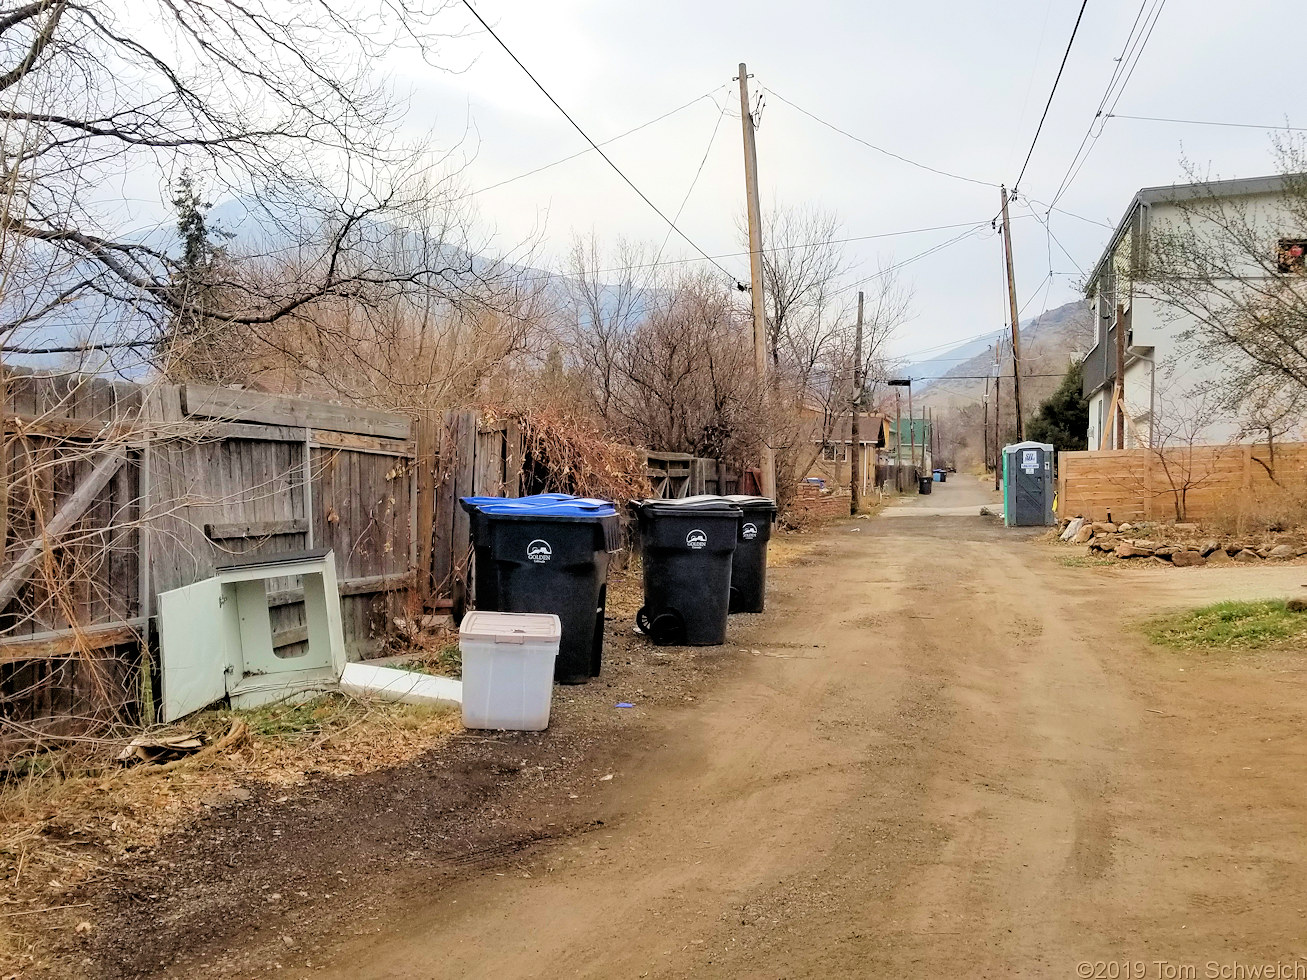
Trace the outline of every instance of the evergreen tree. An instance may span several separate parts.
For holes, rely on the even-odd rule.
[[[1056,391],[1042,403],[1025,428],[1028,440],[1052,444],[1057,451],[1087,450],[1088,401],[1083,394],[1083,370],[1081,361],[1073,361]]]
[[[210,314],[221,306],[221,294],[214,284],[226,254],[225,248],[214,240],[232,237],[227,233],[210,229],[207,218],[211,204],[202,198],[193,174],[186,169],[175,182],[173,203],[177,215],[177,232],[183,249],[171,276],[171,287],[179,305],[165,334],[160,340],[156,357],[166,375],[176,380],[194,380],[223,383],[242,379],[231,374],[233,367],[222,351],[225,345],[216,343],[222,330],[231,328]]]

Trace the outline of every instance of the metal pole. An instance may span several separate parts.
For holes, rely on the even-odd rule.
[[[1118,303],[1116,307],[1115,340],[1115,367],[1117,396],[1115,402],[1117,408],[1113,449],[1125,449],[1125,391],[1124,384],[1126,349],[1126,331],[1124,305]]]
[[[920,473],[917,467],[917,461],[914,423],[915,419],[912,400],[912,387],[909,378],[909,384],[907,385],[909,397],[909,428],[911,464],[914,471],[914,478],[919,479]]]
[[[851,429],[852,457],[850,479],[851,496],[850,501],[850,514],[855,515],[859,512],[861,504],[861,492],[860,483],[862,466],[860,440],[859,411],[862,394],[862,378],[861,374],[863,331],[864,293],[860,289],[858,299],[853,372],[854,386],[852,406]]]
[[[902,468],[902,457],[901,394],[897,387],[895,391],[896,399],[896,425],[895,476],[896,492],[903,493]]]

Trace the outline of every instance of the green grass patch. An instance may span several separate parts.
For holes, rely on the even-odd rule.
[[[1283,645],[1293,640],[1307,640],[1307,613],[1290,611],[1285,600],[1264,600],[1260,601],[1225,601],[1183,613],[1150,621],[1144,627],[1146,635],[1153,643],[1176,648],[1225,649],[1249,650]]]
[[[1059,564],[1065,567],[1075,568],[1112,566],[1116,568],[1119,564],[1118,560],[1098,554],[1076,554],[1067,556],[1061,556],[1057,558]]]
[[[457,679],[461,679],[461,652],[457,641],[452,641],[436,649],[425,652],[398,665],[402,669]]]
[[[295,702],[280,702],[240,712],[223,711],[219,713],[224,719],[241,717],[254,735],[269,737],[303,736],[320,734],[328,729],[346,724],[352,717],[349,699],[333,694],[326,694],[312,699]]]

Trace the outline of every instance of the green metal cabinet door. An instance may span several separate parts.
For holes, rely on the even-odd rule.
[[[225,697],[227,657],[221,613],[222,585],[216,577],[158,594],[159,624],[162,670],[162,720],[168,722],[189,714]]]

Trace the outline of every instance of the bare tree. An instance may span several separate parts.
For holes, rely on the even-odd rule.
[[[593,234],[587,239],[575,240],[568,261],[569,276],[565,278],[564,333],[575,367],[595,411],[605,420],[611,417],[618,392],[623,362],[634,330],[657,298],[651,289],[648,274],[637,284],[636,269],[649,263],[644,248],[624,240],[617,243],[612,267],[619,270],[611,283],[601,271],[605,264],[598,241]]]
[[[619,385],[610,406],[610,421],[623,436],[643,446],[739,462],[749,461],[758,448],[760,412],[759,394],[752,370],[752,349],[747,319],[714,275],[688,272],[660,287],[667,296],[653,307],[629,337],[621,355]]]
[[[1270,406],[1298,406],[1307,390],[1307,262],[1307,142],[1287,138],[1274,143],[1282,184],[1271,208],[1244,197],[1232,197],[1208,190],[1175,202],[1180,218],[1171,225],[1152,229],[1142,267],[1130,270],[1141,293],[1160,301],[1171,318],[1189,323],[1180,336],[1202,362],[1221,366],[1224,375],[1219,400],[1228,412],[1243,419],[1247,431],[1264,430],[1267,417],[1281,414]],[[1185,164],[1191,181],[1201,180],[1192,165]]]
[[[838,294],[835,283],[849,269],[840,241],[840,222],[835,214],[812,207],[792,207],[773,202],[763,221],[763,274],[769,355],[776,371],[794,366],[784,364],[787,358],[800,366],[814,359],[814,352],[822,349],[849,306],[847,296]]]
[[[1127,403],[1123,408],[1130,431],[1128,437],[1147,450],[1136,457],[1127,452],[1111,482],[1137,496],[1155,499],[1169,497],[1175,520],[1180,523],[1187,519],[1191,494],[1218,484],[1228,455],[1239,451],[1231,443],[1215,444],[1210,440],[1212,428],[1224,415],[1224,402],[1218,390],[1211,386],[1192,386],[1175,378],[1176,358],[1157,365],[1161,383],[1152,397],[1151,443],[1146,433],[1133,432],[1133,418],[1143,413],[1140,409]]]
[[[378,247],[395,228],[411,228],[428,219],[433,162],[396,139],[400,106],[375,79],[374,65],[390,50],[407,48],[432,58],[435,20],[447,0],[405,0],[350,4],[329,0],[284,11],[268,0],[146,0],[126,6],[107,0],[33,0],[0,10],[0,147],[4,193],[0,209],[0,246],[5,252],[6,295],[0,315],[0,341],[12,346],[18,328],[96,316],[115,341],[148,351],[177,324],[211,323],[254,330],[298,316],[320,300],[378,302],[425,290],[447,295],[464,280],[481,278],[473,251],[456,238],[427,251]],[[130,214],[100,188],[125,174],[164,185],[185,172],[205,175],[213,194],[239,200],[265,236],[264,262],[233,262],[189,267],[167,233],[129,230]]]

